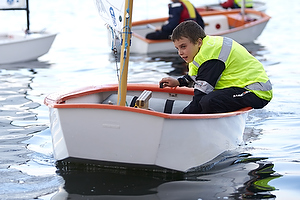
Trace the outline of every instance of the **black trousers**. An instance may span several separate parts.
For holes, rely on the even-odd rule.
[[[265,106],[269,103],[269,101],[262,99],[258,97],[253,93],[243,88],[231,87],[232,88],[227,88],[219,90],[214,91],[208,94],[203,96],[200,100],[194,97],[192,102],[182,111],[182,114],[194,114],[199,113],[197,114],[203,113],[201,114],[210,113],[216,113],[229,112],[233,111],[247,107],[251,107],[257,109],[263,108]]]
[[[172,34],[166,32],[160,31],[156,31],[154,32],[148,33],[146,36],[147,39],[156,40],[166,39],[170,39],[170,35]]]

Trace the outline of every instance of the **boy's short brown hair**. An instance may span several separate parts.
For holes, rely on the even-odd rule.
[[[206,35],[204,31],[201,26],[196,23],[196,22],[192,20],[188,20],[179,24],[173,31],[171,36],[171,40],[173,41],[181,39],[183,37],[185,37],[189,39],[192,43],[196,44],[199,38],[203,39]]]

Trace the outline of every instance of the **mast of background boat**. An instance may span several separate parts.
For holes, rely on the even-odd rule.
[[[241,11],[242,18],[242,22],[244,22],[245,18],[245,0],[242,0]]]
[[[123,106],[125,106],[126,102],[127,86],[127,84],[128,66],[130,50],[131,31],[132,23],[132,14],[133,0],[126,0],[125,5],[124,20],[122,32],[122,38],[120,64],[120,77],[118,91],[118,105]]]
[[[29,15],[30,10],[29,12],[29,0],[26,0],[26,9],[27,23],[27,32],[31,31],[30,30],[30,26]]]
[[[6,11],[15,10],[26,10],[27,22],[27,30],[29,31],[30,22],[29,21],[29,0],[26,0],[26,8],[0,8],[0,10],[5,10],[3,11],[8,10]]]

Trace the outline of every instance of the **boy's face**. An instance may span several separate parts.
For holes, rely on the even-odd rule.
[[[178,54],[185,60],[185,62],[189,63],[193,61],[195,56],[198,52],[202,44],[202,40],[200,37],[198,40],[195,44],[189,41],[191,40],[187,39],[189,38],[183,37],[178,40],[175,40],[174,43],[175,48],[178,50]]]

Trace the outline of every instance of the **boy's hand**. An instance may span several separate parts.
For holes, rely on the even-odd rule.
[[[162,79],[159,83],[161,88],[168,87],[176,87],[180,85],[179,81],[177,79],[170,77],[165,77],[167,78],[162,78]]]

